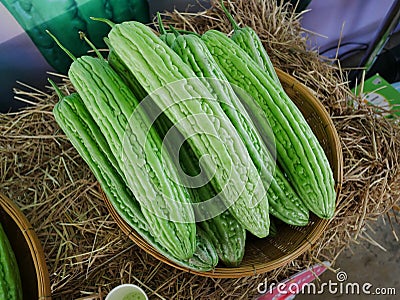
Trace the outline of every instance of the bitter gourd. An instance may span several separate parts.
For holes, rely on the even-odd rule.
[[[83,103],[79,95],[76,93],[64,97],[54,84],[53,85],[59,96],[60,100],[53,109],[53,113],[57,122],[72,144],[77,151],[90,168],[114,208],[124,221],[154,248],[165,257],[181,266],[198,271],[211,271],[218,263],[217,253],[210,240],[205,238],[202,234],[196,236],[196,250],[191,258],[183,260],[179,260],[158,242],[158,237],[151,234],[146,219],[141,211],[140,204],[135,198],[131,191],[127,186],[123,178],[122,173],[110,148],[104,136]]]
[[[229,81],[233,84],[238,86],[253,98],[258,103],[249,102],[249,108],[260,123],[267,119],[273,131],[276,143],[277,159],[301,198],[309,209],[321,218],[331,218],[334,214],[336,197],[333,174],[326,156],[318,140],[300,111],[283,90],[271,77],[254,62],[246,52],[224,34],[213,29],[205,33],[202,38]]]

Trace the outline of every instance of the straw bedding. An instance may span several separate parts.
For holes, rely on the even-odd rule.
[[[109,290],[117,284],[131,282],[141,285],[152,299],[247,299],[257,295],[257,285],[267,278],[269,282],[284,279],[298,271],[319,261],[328,260],[334,262],[343,249],[356,239],[369,239],[364,232],[366,222],[375,220],[380,216],[386,216],[389,225],[397,221],[394,208],[400,197],[400,168],[399,164],[400,146],[400,127],[396,122],[374,114],[372,109],[367,107],[355,108],[346,104],[351,96],[340,68],[320,58],[316,52],[306,50],[307,39],[299,24],[299,16],[291,13],[289,7],[278,7],[270,1],[240,0],[227,5],[239,22],[254,27],[262,38],[274,64],[297,78],[311,88],[326,107],[332,117],[342,142],[345,168],[343,185],[336,214],[323,236],[312,249],[288,265],[263,275],[238,279],[209,279],[175,270],[148,255],[125,236],[108,213],[93,175],[55,123],[51,110],[57,98],[52,90],[41,91],[20,83],[15,91],[17,99],[29,102],[30,106],[20,112],[0,115],[0,190],[19,205],[35,229],[43,246],[50,274],[51,286],[54,299],[102,299]],[[196,15],[185,13],[171,12],[164,15],[174,27],[194,30],[200,33],[212,27],[228,33],[232,30],[217,3],[213,2],[212,8]],[[73,91],[67,78],[61,78],[63,91]]]

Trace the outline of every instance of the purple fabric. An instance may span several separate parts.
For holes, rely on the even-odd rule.
[[[352,49],[359,49],[373,41],[379,28],[390,9],[391,5],[393,4],[394,0],[320,0],[312,0],[307,9],[311,10],[303,15],[301,22],[303,28],[326,37],[317,36],[313,36],[310,47],[319,49],[321,53],[326,51],[330,48],[334,49],[323,54],[329,57],[334,57],[339,40],[342,32],[342,37],[341,44],[352,43],[341,47],[339,54]]]

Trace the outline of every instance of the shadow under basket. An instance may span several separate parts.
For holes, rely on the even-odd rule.
[[[23,299],[32,299],[47,300],[51,299],[50,280],[43,249],[37,236],[30,223],[18,207],[7,197],[0,193],[0,221],[2,225],[16,257],[17,262],[21,278],[23,294]]]
[[[188,269],[172,262],[159,253],[152,247],[123,220],[114,209],[111,203],[103,193],[104,198],[109,211],[123,232],[141,248],[159,260],[181,270],[203,276],[217,278],[236,278],[255,275],[268,272],[287,264],[302,254],[311,247],[321,235],[330,220],[322,219],[310,213],[310,221],[307,226],[301,227],[280,223],[278,234],[274,237],[267,237],[262,239],[254,238],[249,235],[246,244],[245,255],[239,267],[225,267],[218,265],[214,270],[206,272],[200,272]],[[335,181],[335,188],[338,200],[343,177],[343,166],[342,151],[339,137],[330,116],[318,99],[312,93],[309,89],[287,73],[277,69],[277,74],[285,91],[300,110],[324,149],[332,169]]]

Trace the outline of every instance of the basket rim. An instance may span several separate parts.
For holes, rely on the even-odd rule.
[[[193,274],[205,277],[218,278],[238,278],[262,274],[283,266],[289,263],[311,248],[320,237],[328,225],[334,217],[330,220],[318,218],[308,235],[308,239],[304,241],[294,250],[282,257],[277,259],[271,260],[266,263],[253,264],[251,269],[249,266],[232,268],[222,267],[216,267],[214,270],[202,272],[190,269],[177,264],[169,260],[152,247],[146,243],[144,239],[129,226],[116,211],[111,203],[100,186],[100,190],[108,210],[122,231],[137,245],[143,250],[159,260],[177,269]],[[311,90],[291,75],[277,68],[275,69],[280,80],[285,77],[292,82],[290,87],[299,91],[304,94],[313,101],[313,105],[318,109],[324,122],[329,128],[329,137],[333,140],[335,145],[334,154],[337,164],[334,165],[332,170],[335,175],[336,204],[338,203],[343,181],[343,158],[341,142],[335,126],[327,111],[323,105],[313,94]]]
[[[39,239],[33,227],[17,205],[10,199],[2,193],[0,191],[0,204],[2,208],[11,218],[16,224],[20,230],[29,248],[31,255],[32,260],[34,264],[36,272],[36,276],[38,284],[38,293],[39,299],[47,299],[47,300],[52,298],[51,294],[50,279],[43,248]]]

